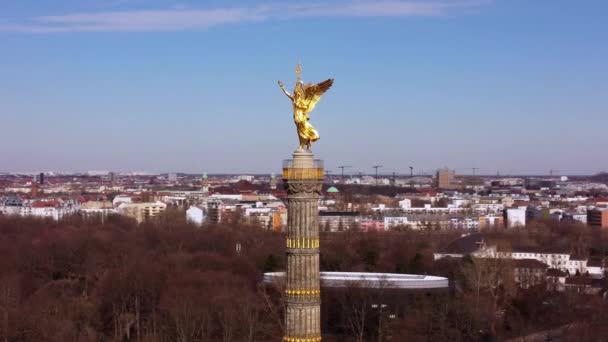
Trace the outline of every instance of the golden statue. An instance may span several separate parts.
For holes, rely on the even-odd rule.
[[[293,106],[294,121],[297,129],[299,140],[299,149],[305,148],[311,150],[311,143],[320,139],[319,135],[312,125],[308,123],[309,119],[309,114],[320,100],[322,95],[332,86],[334,79],[328,79],[317,84],[305,83],[300,79],[302,68],[298,63],[296,70],[297,79],[294,89],[293,95],[286,90],[282,81],[277,81],[280,87],[287,97],[291,99]]]

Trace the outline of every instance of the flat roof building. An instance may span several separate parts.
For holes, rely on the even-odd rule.
[[[356,225],[360,223],[361,219],[361,215],[359,212],[349,211],[319,211],[319,230],[326,232],[332,232],[343,231],[348,230],[352,228]]]
[[[454,172],[448,168],[445,168],[437,170],[436,179],[436,186],[441,189],[451,189],[453,186],[453,182]]]
[[[587,210],[587,222],[589,226],[601,228],[608,228],[608,208],[595,208],[597,209]]]
[[[134,218],[139,224],[147,220],[158,216],[163,213],[167,209],[167,205],[161,202],[145,202],[143,203],[121,203],[117,208],[118,213]]]
[[[447,289],[449,285],[448,278],[436,276],[409,274],[383,273],[349,272],[320,272],[321,288],[336,288],[357,286],[367,288],[372,288],[413,289]],[[267,284],[275,284],[284,280],[285,272],[273,272],[264,274],[264,282]]]
[[[505,210],[506,224],[508,228],[525,227],[526,223],[526,213],[527,213],[525,208],[509,208]]]
[[[379,328],[378,322],[382,321],[386,322],[399,317],[405,317],[410,311],[412,302],[435,296],[446,296],[450,294],[449,280],[443,277],[411,274],[375,273],[346,272],[320,272],[321,298],[321,322],[323,333],[335,336],[352,336],[353,332],[350,320],[354,315],[364,314],[360,317],[364,320],[365,332],[364,341],[375,340],[373,335]],[[264,283],[268,288],[279,290],[283,288],[285,280],[285,272],[264,273]]]

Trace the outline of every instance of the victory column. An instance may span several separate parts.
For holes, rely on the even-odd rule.
[[[321,341],[320,312],[319,236],[318,203],[324,177],[323,164],[321,160],[315,160],[311,148],[311,143],[319,139],[319,135],[309,122],[309,115],[322,96],[333,85],[333,79],[329,79],[318,84],[304,84],[300,77],[302,68],[298,65],[296,69],[297,78],[293,94],[288,93],[281,81],[277,82],[285,94],[292,101],[294,119],[299,139],[299,147],[293,154],[293,159],[285,160],[283,164],[283,179],[285,188],[288,194],[287,200],[288,208],[288,221],[286,245],[287,262],[286,285],[284,293],[285,308],[285,335],[283,340],[287,342],[314,342]]]

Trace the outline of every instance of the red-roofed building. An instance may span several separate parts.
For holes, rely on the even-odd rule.
[[[512,206],[515,207],[526,207],[530,205],[530,202],[528,201],[518,200],[514,200]]]
[[[50,200],[48,201],[37,201],[32,204],[31,207],[36,208],[54,208],[59,207],[60,204],[55,200]]]
[[[608,206],[608,198],[595,198],[591,200],[597,205],[600,206]]]

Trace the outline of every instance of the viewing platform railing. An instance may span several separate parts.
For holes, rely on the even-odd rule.
[[[294,165],[294,159],[288,159],[283,161],[283,165],[282,174],[283,179],[294,180],[320,180],[324,179],[324,168],[323,161],[318,159],[313,160],[312,167],[302,167],[298,165]]]

